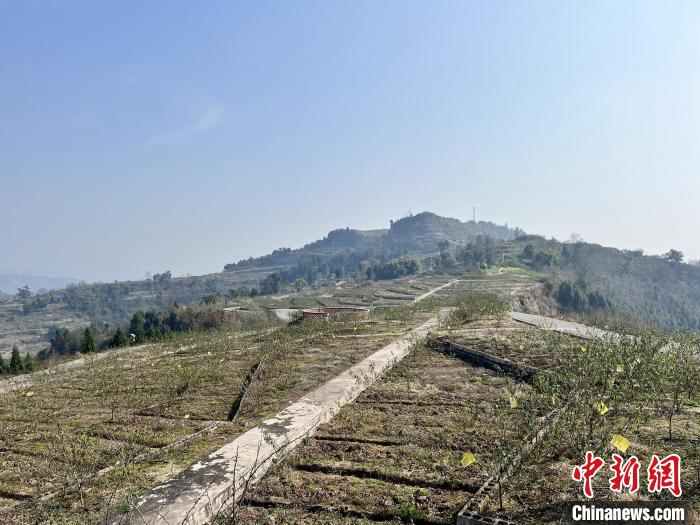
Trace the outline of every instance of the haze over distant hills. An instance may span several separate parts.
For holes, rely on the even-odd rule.
[[[390,221],[390,228],[369,230],[342,228],[330,231],[325,237],[295,249],[284,247],[262,256],[228,263],[220,272],[196,276],[176,277],[168,270],[140,280],[71,285],[71,279],[29,276],[10,273],[0,275],[0,289],[7,293],[0,302],[0,328],[12,336],[0,337],[0,353],[8,353],[14,343],[28,351],[40,351],[56,327],[78,328],[91,324],[97,326],[121,324],[136,311],[167,310],[176,305],[197,305],[205,301],[221,302],[231,297],[273,296],[281,290],[287,293],[298,288],[326,286],[333,290],[337,282],[355,283],[394,278],[414,272],[442,272],[457,275],[483,271],[496,266],[515,267],[534,272],[542,286],[542,290],[563,312],[589,313],[589,305],[604,304],[618,314],[668,330],[700,330],[700,266],[682,263],[682,254],[676,251],[674,256],[646,256],[640,251],[621,250],[583,242],[561,242],[535,235],[528,235],[520,229],[485,221],[462,221],[424,212]],[[21,297],[17,295],[17,287],[30,286],[31,293]],[[560,286],[570,294],[559,293]],[[41,294],[41,289],[56,291]]]
[[[42,289],[51,290],[63,288],[67,285],[71,283],[77,282],[77,280],[60,277],[51,277],[26,275],[11,273],[0,273],[0,292],[12,295],[16,294],[18,288],[26,286],[33,290],[38,290]]]

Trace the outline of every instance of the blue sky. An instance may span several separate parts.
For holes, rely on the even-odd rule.
[[[337,227],[386,228],[390,219],[425,210],[466,219],[476,204],[478,218],[520,226],[527,231],[567,239],[575,231],[589,241],[658,253],[677,247],[691,258],[700,258],[698,198],[700,194],[700,2],[423,1],[167,2],[21,1],[0,1],[0,271],[106,280],[136,277],[169,269],[176,275],[218,271],[226,263],[284,246],[298,247]]]

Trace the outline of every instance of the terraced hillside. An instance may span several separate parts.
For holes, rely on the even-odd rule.
[[[540,286],[536,279],[526,274],[514,274],[496,269],[490,272],[472,272],[465,274],[441,274],[428,272],[414,277],[408,277],[387,281],[364,281],[359,284],[353,281],[342,282],[316,289],[297,292],[291,292],[276,296],[265,296],[238,302],[245,307],[288,308],[306,308],[322,306],[393,306],[411,303],[417,298],[435,288],[453,281],[457,281],[453,287],[436,292],[436,297],[452,295],[456,292],[492,292],[512,299],[533,290],[537,290]]]
[[[546,394],[504,369],[465,359],[429,341],[446,341],[542,372],[571,374],[570,363],[589,366],[608,355],[624,356],[622,371],[635,369],[634,351],[652,352],[651,347],[623,348],[627,339],[584,343],[574,337],[546,332],[504,316],[504,305],[540,287],[530,275],[497,271],[454,276],[431,274],[385,282],[327,288],[315,298],[311,289],[280,297],[245,299],[249,324],[234,331],[181,334],[167,341],[100,354],[79,364],[0,384],[0,523],[97,523],[123,516],[121,523],[135,522],[134,505],[146,494],[239,437],[324,383],[403,335],[447,305],[457,309],[426,342],[419,342],[410,354],[286,458],[259,485],[243,494],[243,501],[234,507],[237,523],[452,523],[463,505],[473,501],[480,516],[529,523],[555,521],[561,516],[563,500],[575,498],[580,488],[570,480],[570,470],[581,459],[557,442],[544,440],[531,454],[526,443],[566,403],[567,385]],[[674,441],[665,440],[666,422],[654,406],[639,405],[645,414],[623,430],[640,456],[678,451],[692,463],[700,427],[696,397],[675,416]],[[258,315],[265,306],[298,306],[306,301],[310,305],[360,304],[377,306],[368,321],[279,323]],[[606,442],[608,434],[619,433],[632,402],[611,397],[609,415],[597,417],[593,435]],[[502,476],[500,496],[495,493],[494,473],[510,463],[513,452],[528,450],[515,471]],[[687,502],[697,504],[697,487],[692,468],[683,471]],[[490,498],[474,497],[483,493],[489,486]]]
[[[168,341],[101,355],[78,366],[48,374],[33,374],[31,380],[0,391],[0,523],[79,523],[103,520],[106,515],[201,458],[317,386],[399,336],[431,315],[434,304],[421,308],[413,307],[398,311],[378,310],[369,322],[304,323],[300,325],[272,325],[251,330],[183,335]]]
[[[206,295],[214,296],[227,304],[232,289],[242,289],[241,296],[247,297],[252,288],[260,288],[262,281],[273,272],[290,272],[304,265],[307,285],[311,288],[307,294],[297,295],[295,302],[285,301],[286,307],[304,307],[343,304],[390,304],[411,298],[414,289],[400,285],[394,290],[384,282],[366,282],[364,266],[407,254],[422,259],[432,256],[424,269],[432,268],[440,241],[449,241],[453,246],[461,246],[477,235],[488,235],[499,240],[513,239],[519,231],[487,222],[463,222],[426,212],[394,221],[388,230],[363,231],[346,229],[331,231],[325,238],[298,249],[281,248],[266,256],[248,259],[225,265],[225,271],[196,276],[172,277],[169,271],[142,280],[72,285],[65,289],[39,293],[29,298],[3,296],[0,300],[0,355],[8,355],[16,343],[21,353],[34,355],[48,345],[51,329],[59,327],[71,329],[91,325],[102,327],[107,323],[111,326],[123,323],[137,311],[172,309],[174,304],[187,305],[199,304]],[[411,284],[425,290],[432,279],[429,274]],[[294,290],[294,278],[288,278],[283,284],[285,298]],[[242,304],[255,306],[261,300],[232,301],[231,307]],[[506,244],[497,248],[500,255],[510,250]],[[270,304],[280,299],[269,301],[269,296],[261,301]]]
[[[21,349],[22,354],[28,353],[33,354],[47,346],[47,335],[52,327],[60,326],[69,329],[81,328],[90,324],[90,319],[75,313],[71,313],[64,305],[56,304],[48,305],[43,311],[23,314],[21,304],[14,302],[0,302],[0,356],[7,358],[15,345]]]

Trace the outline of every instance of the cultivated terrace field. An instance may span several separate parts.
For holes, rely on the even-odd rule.
[[[369,322],[310,322],[288,325],[251,318],[251,330],[244,324],[234,331],[179,334],[166,341],[98,355],[99,359],[89,359],[82,365],[48,374],[35,374],[25,387],[0,394],[0,523],[93,523],[103,520],[107,514],[201,458],[332,377],[430,317],[443,301],[435,299],[421,304],[375,310]],[[450,282],[445,276],[435,281],[436,286]],[[416,290],[415,295],[430,289],[423,285]]]
[[[586,450],[591,450],[611,464],[613,451],[628,459],[635,454],[642,464],[639,494],[612,495],[608,487],[608,466],[593,481],[597,499],[675,499],[667,493],[655,497],[646,490],[646,468],[652,455],[679,454],[684,462],[681,479],[684,490],[680,503],[699,510],[700,462],[697,451],[700,428],[697,339],[682,340],[681,345],[666,349],[667,339],[654,333],[636,333],[628,337],[593,342],[544,332],[496,315],[493,304],[471,300],[444,327],[443,337],[457,343],[540,371],[533,383],[519,381],[500,371],[476,365],[423,344],[304,444],[244,500],[236,512],[239,523],[401,523],[448,524],[490,476],[494,476],[496,488],[489,499],[477,507],[482,518],[499,518],[522,523],[559,523],[564,515],[566,501],[583,499],[581,485],[571,479],[572,468],[582,462]],[[609,443],[617,433],[632,442],[624,453]],[[530,439],[549,422],[552,427],[530,448]],[[510,470],[510,458],[520,453],[524,459]],[[669,439],[669,415],[673,413],[672,425]]]
[[[237,301],[242,307],[310,308],[328,306],[390,306],[410,303],[423,294],[457,278],[459,282],[449,288],[437,291],[435,296],[453,295],[462,291],[476,292],[480,291],[497,293],[506,296],[512,296],[540,285],[532,277],[504,272],[500,273],[473,272],[465,275],[424,274],[416,277],[407,277],[386,281],[365,281],[358,283],[351,281],[329,285],[310,290],[276,296],[260,296],[256,298]]]
[[[612,435],[621,434],[631,442],[624,456],[637,455],[645,468],[651,454],[679,453],[683,459],[683,502],[697,506],[700,477],[698,450],[700,419],[697,383],[697,339],[674,334],[672,343],[660,333],[643,332],[596,342],[553,334],[512,321],[506,311],[517,295],[538,285],[530,276],[502,272],[458,276],[430,276],[328,289],[315,296],[308,290],[273,299],[275,304],[249,303],[257,308],[357,304],[377,305],[368,321],[305,322],[285,324],[260,317],[231,330],[178,334],[165,341],[122,350],[52,374],[36,374],[23,387],[0,394],[0,523],[103,524],[111,514],[128,509],[139,497],[432,316],[445,305],[456,309],[429,341],[420,341],[409,355],[278,465],[231,510],[221,523],[454,523],[456,515],[490,477],[499,487],[478,508],[479,514],[527,523],[559,522],[565,500],[581,499],[581,485],[570,478],[586,449],[610,461]],[[459,357],[434,341],[450,342],[536,370],[534,378],[526,382],[503,369]],[[596,496],[608,499],[607,472],[601,472],[594,482]],[[530,449],[529,440],[547,424],[551,427]],[[413,300],[447,283],[446,287],[417,303]],[[650,498],[643,481],[638,495],[621,498]],[[511,459],[522,452],[522,462]]]

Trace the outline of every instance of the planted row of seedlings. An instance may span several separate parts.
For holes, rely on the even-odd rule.
[[[698,508],[700,483],[700,459],[698,455],[698,439],[700,435],[700,414],[697,409],[700,402],[700,371],[697,338],[674,334],[675,345],[669,350],[667,336],[653,333],[635,332],[634,337],[585,341],[565,336],[547,335],[546,340],[555,357],[553,368],[542,376],[527,403],[536,406],[558,403],[567,405],[560,419],[535,453],[531,454],[512,480],[508,501],[501,515],[526,523],[554,521],[563,515],[566,500],[584,500],[581,485],[571,480],[572,469],[583,462],[586,451],[592,451],[606,461],[606,467],[594,480],[595,498],[601,500],[625,500],[676,499],[668,493],[652,494],[646,488],[646,468],[653,454],[662,458],[674,452],[682,457],[681,485],[685,488],[679,503]],[[640,480],[641,488],[636,494],[611,492],[609,486],[613,452],[626,459],[636,455],[643,466]],[[617,434],[630,442],[624,450],[611,443]]]
[[[616,337],[587,341],[571,337],[529,330],[479,337],[455,337],[459,344],[531,367],[536,365],[543,371],[519,403],[521,414],[528,415],[549,407],[558,414],[555,423],[533,452],[525,456],[508,481],[498,504],[485,508],[486,516],[526,523],[558,522],[565,515],[565,501],[582,500],[581,485],[570,480],[573,468],[582,462],[587,450],[593,451],[611,465],[613,452],[626,459],[635,454],[645,466],[653,454],[661,458],[672,453],[680,454],[684,462],[681,478],[684,492],[679,504],[698,510],[700,479],[700,459],[698,455],[698,439],[700,435],[700,370],[697,337],[674,334],[672,345],[668,336],[652,332],[636,331],[623,338]],[[643,488],[635,494],[610,492],[609,487],[610,472],[607,468],[594,481],[596,499],[619,499],[628,500],[673,499],[669,494],[650,494],[645,487],[644,470],[640,481]],[[631,443],[624,451],[610,442],[617,436],[622,436]]]

